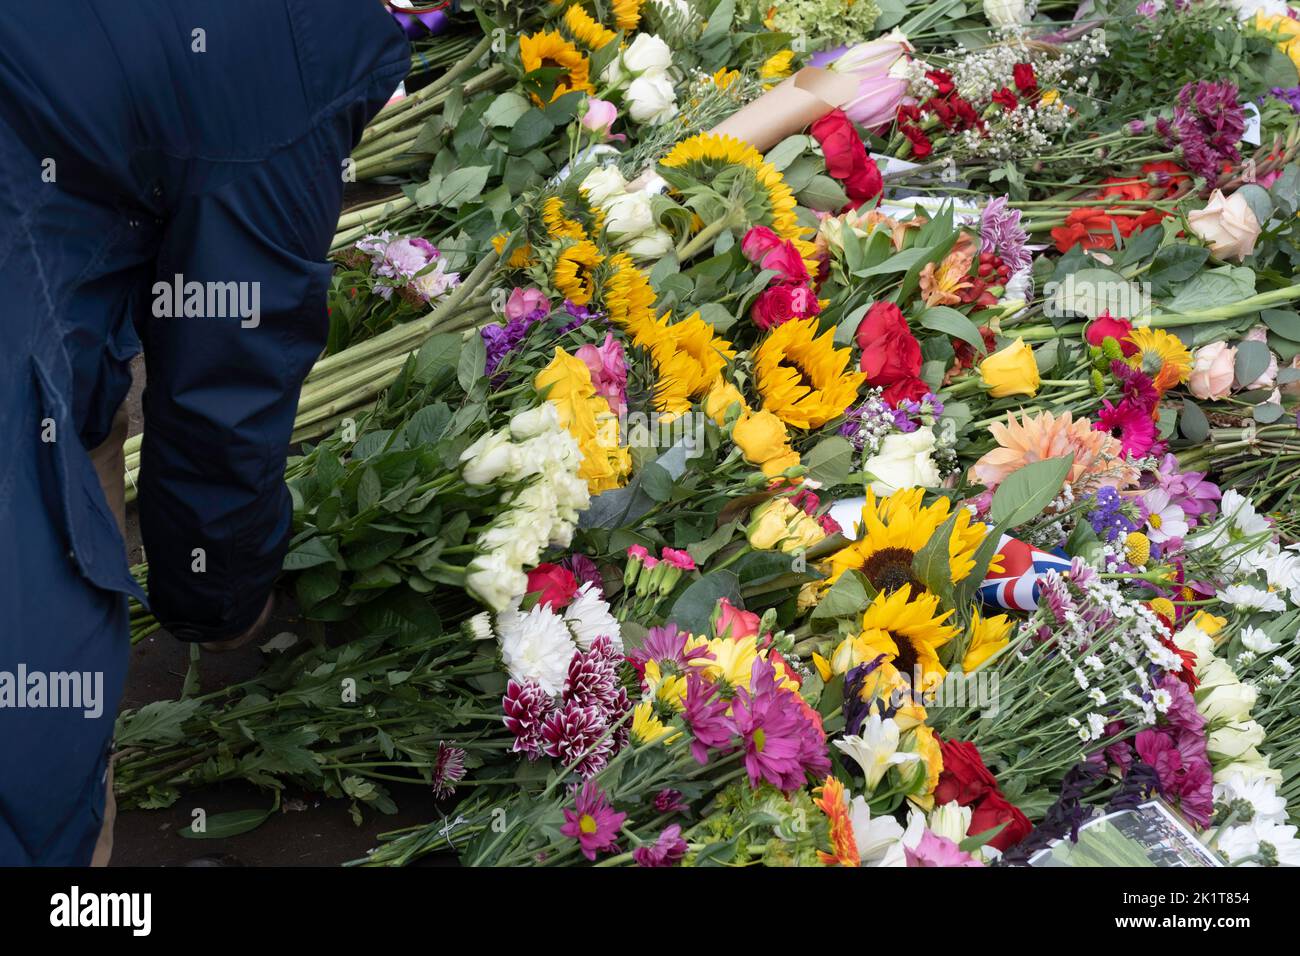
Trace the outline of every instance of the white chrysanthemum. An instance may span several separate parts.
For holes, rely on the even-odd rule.
[[[1259,840],[1252,825],[1246,824],[1213,831],[1206,834],[1206,838],[1212,838],[1218,851],[1231,863],[1256,855],[1259,848]]]
[[[466,587],[476,598],[494,611],[502,611],[515,606],[526,591],[527,577],[517,565],[501,552],[488,552],[476,556],[467,568]]]
[[[557,694],[561,691],[567,676],[569,665],[577,649],[563,618],[551,611],[548,607],[536,606],[527,612],[509,611],[499,614],[496,621],[500,642],[502,659],[511,677],[518,681],[535,680],[546,693]]]
[[[610,612],[608,603],[602,598],[598,588],[593,582],[583,584],[565,611],[564,618],[578,645],[584,650],[588,650],[595,639],[602,636],[609,637],[614,648],[622,653],[623,647],[619,623]]]
[[[1271,822],[1284,822],[1286,818],[1286,800],[1277,794],[1274,784],[1270,780],[1257,778],[1251,779],[1240,773],[1235,773],[1227,779],[1214,785],[1213,794],[1215,802],[1231,802],[1235,800],[1243,800],[1250,804],[1254,811],[1255,819]]]
[[[1249,650],[1257,654],[1269,653],[1279,648],[1280,644],[1272,640],[1262,629],[1252,626],[1247,626],[1242,632],[1241,636],[1242,644]]]
[[[490,613],[485,611],[468,619],[464,625],[464,631],[471,640],[484,640],[493,639],[495,635],[492,626]]]
[[[1268,611],[1279,612],[1285,610],[1285,603],[1273,593],[1250,585],[1238,584],[1228,586],[1220,591],[1219,596],[1222,601],[1240,609]]]

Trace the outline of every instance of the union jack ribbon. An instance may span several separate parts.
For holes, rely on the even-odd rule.
[[[1063,572],[1069,569],[1071,563],[1068,558],[1034,548],[1023,542],[1004,534],[1001,539],[997,554],[1001,559],[1002,571],[989,571],[979,588],[979,597],[984,605],[1005,609],[1027,611],[1036,608],[1040,597],[1040,578],[1049,571]]]

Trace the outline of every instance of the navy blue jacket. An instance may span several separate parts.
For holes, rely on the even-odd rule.
[[[123,543],[85,452],[102,442],[130,384],[129,361],[143,346],[147,369],[139,505],[153,611],[175,636],[194,641],[239,634],[256,619],[279,570],[290,532],[291,508],[282,473],[300,385],[326,340],[329,267],[325,260],[340,209],[346,159],[362,130],[406,73],[410,56],[405,36],[376,0],[62,0],[48,4],[5,4],[0,32],[0,863],[87,863],[98,827],[106,755],[127,661],[126,595],[142,596],[129,575]],[[85,706],[37,706],[30,675],[73,672],[102,677],[100,712]],[[177,309],[176,286],[207,291],[203,308]]]

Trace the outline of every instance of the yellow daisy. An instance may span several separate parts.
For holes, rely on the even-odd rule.
[[[966,673],[971,673],[998,651],[1007,646],[1013,624],[1007,615],[1002,614],[987,618],[982,617],[977,608],[973,614],[969,629],[970,640],[962,661],[962,670]]]
[[[787,49],[780,51],[769,58],[761,65],[759,72],[760,78],[764,80],[773,80],[785,78],[790,75],[794,56],[793,50]]]
[[[595,290],[593,271],[604,259],[595,245],[583,239],[570,245],[560,253],[552,273],[552,283],[557,291],[578,305],[585,305],[590,302]]]
[[[616,38],[617,34],[603,26],[588,14],[582,6],[575,4],[569,6],[564,15],[564,23],[570,34],[579,43],[592,50],[598,50]]]
[[[913,597],[911,584],[906,584],[891,593],[879,593],[863,614],[861,633],[842,641],[835,653],[836,658],[847,657],[851,662],[847,669],[883,656],[905,678],[913,680],[919,675],[921,686],[916,690],[932,690],[947,674],[938,657],[938,650],[955,636],[959,629],[944,623],[953,612],[938,613],[939,599],[933,594],[922,592]]]
[[[673,736],[672,728],[664,724],[655,713],[651,702],[642,702],[635,706],[630,730],[633,738],[639,744],[651,744]]]
[[[1139,369],[1152,378],[1155,387],[1162,392],[1187,381],[1191,373],[1192,359],[1190,352],[1176,336],[1160,329],[1142,328],[1129,333],[1126,339],[1138,348],[1138,352],[1129,358],[1128,362],[1131,367]]]
[[[595,92],[589,81],[590,63],[586,56],[558,32],[546,31],[533,35],[520,36],[520,58],[525,74],[545,68],[561,68],[565,74],[557,81],[550,99],[554,100],[572,91]],[[540,104],[540,98],[533,96],[534,100]]]
[[[806,429],[816,428],[839,416],[852,404],[865,377],[862,373],[850,371],[851,348],[835,349],[833,327],[817,337],[817,320],[812,317],[788,321],[774,329],[753,354],[757,388],[763,399],[763,407],[794,427]]]
[[[952,505],[949,499],[941,497],[928,506],[923,505],[924,488],[901,489],[886,497],[879,498],[868,488],[862,513],[858,539],[830,557],[831,571],[828,581],[834,582],[848,569],[860,570],[878,591],[891,592],[909,583],[918,592],[924,586],[913,577],[912,564],[915,554],[923,548],[951,516]],[[973,570],[975,553],[986,534],[986,525],[971,520],[970,511],[959,507],[949,542],[949,567],[953,582],[964,580]]]

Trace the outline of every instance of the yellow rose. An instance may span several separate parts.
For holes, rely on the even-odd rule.
[[[766,411],[753,412],[745,411],[733,426],[732,439],[741,450],[746,460],[760,467],[765,475],[773,478],[788,468],[799,464],[799,455],[791,449],[784,423],[773,413]]]
[[[718,381],[709,392],[704,401],[704,411],[719,426],[724,425],[727,413],[733,405],[739,404],[742,414],[748,409],[743,396],[737,388],[729,382]]]
[[[980,375],[992,398],[999,398],[1017,395],[1033,396],[1039,388],[1040,378],[1036,362],[1032,350],[1020,337],[1015,342],[988,356],[979,366]]]
[[[760,550],[773,550],[787,537],[790,520],[801,513],[793,506],[787,498],[779,497],[768,501],[756,508],[751,514],[751,520],[747,533],[748,541],[753,548]]]
[[[807,549],[820,542],[827,536],[817,521],[806,514],[802,513],[797,516],[792,524],[788,526],[788,536],[782,544],[782,550],[788,553],[801,549]]]

